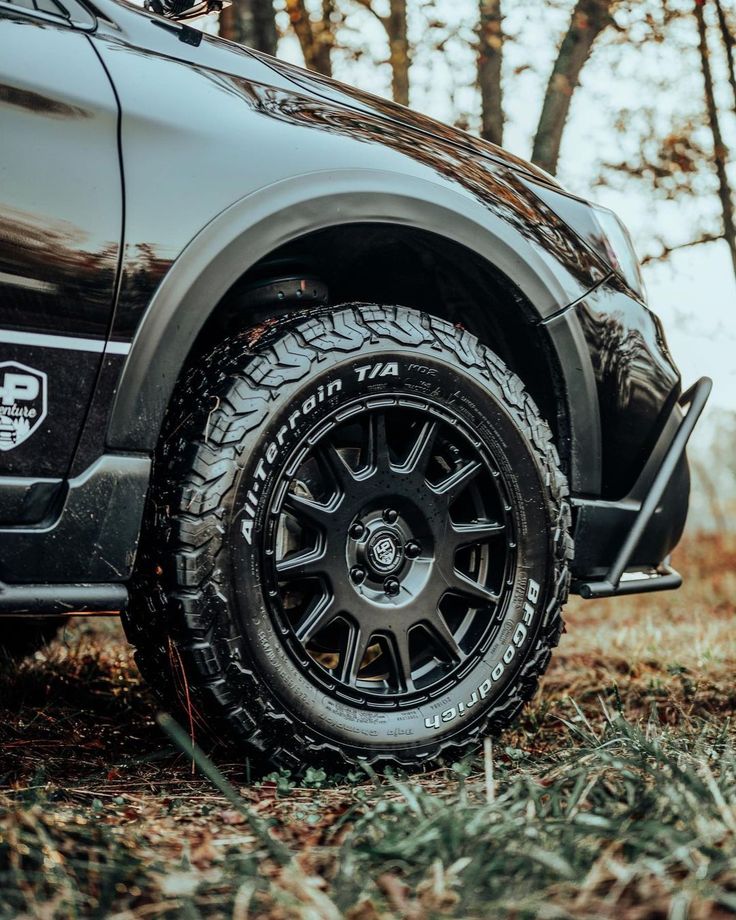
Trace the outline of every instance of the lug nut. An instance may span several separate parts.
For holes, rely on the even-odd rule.
[[[416,559],[420,555],[421,551],[421,547],[416,541],[412,541],[406,544],[405,553],[408,559]]]
[[[366,577],[366,573],[364,569],[359,566],[353,566],[350,571],[350,576],[353,582],[358,585],[363,583]]]
[[[365,528],[363,524],[359,522],[355,522],[351,527],[349,531],[349,534],[352,539],[357,540],[361,538],[365,532]]]
[[[384,583],[384,588],[385,592],[388,596],[393,597],[399,594],[400,590],[400,585],[399,581],[395,578],[388,578]]]
[[[388,524],[392,524],[396,522],[398,518],[398,513],[392,509],[388,509],[383,512],[383,520]]]

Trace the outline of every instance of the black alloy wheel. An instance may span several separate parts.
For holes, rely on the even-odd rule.
[[[296,666],[303,666],[325,690],[366,706],[403,705],[441,683],[445,688],[485,647],[501,621],[504,602],[511,584],[515,557],[511,508],[498,469],[457,417],[426,401],[403,399],[399,393],[382,396],[382,407],[350,406],[347,421],[322,430],[309,444],[297,447],[297,468],[276,491],[264,543],[265,557],[272,562],[266,583],[270,610],[293,653]]]
[[[198,732],[263,756],[296,772],[308,764],[370,763],[419,767],[445,754],[455,757],[484,734],[508,726],[534,691],[561,633],[572,549],[567,488],[549,429],[519,379],[471,334],[435,317],[400,307],[349,305],[260,327],[234,337],[200,359],[178,387],[157,456],[131,603],[124,622],[142,672],[168,703],[193,719]]]

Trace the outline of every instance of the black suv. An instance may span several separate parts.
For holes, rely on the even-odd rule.
[[[547,174],[494,146],[383,100],[196,31],[186,24],[111,0],[0,0],[0,583],[1,644],[9,651],[26,651],[72,612],[120,611],[142,672],[171,707],[187,708],[198,729],[291,768],[334,760],[418,765],[509,723],[532,694],[559,638],[568,590],[590,598],[677,587],[681,581],[666,560],[683,531],[690,489],[684,448],[709,392],[706,378],[684,395],[658,321],[649,310],[629,236],[613,213],[570,195]]]

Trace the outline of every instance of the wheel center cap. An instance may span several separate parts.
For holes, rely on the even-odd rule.
[[[403,545],[397,534],[389,530],[382,530],[372,536],[368,543],[366,556],[370,566],[378,575],[387,575],[396,571],[402,564],[404,552]]]

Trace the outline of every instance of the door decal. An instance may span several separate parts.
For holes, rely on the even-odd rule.
[[[47,413],[47,374],[16,362],[1,362],[0,367],[0,451],[9,451],[26,441],[41,424]]]

